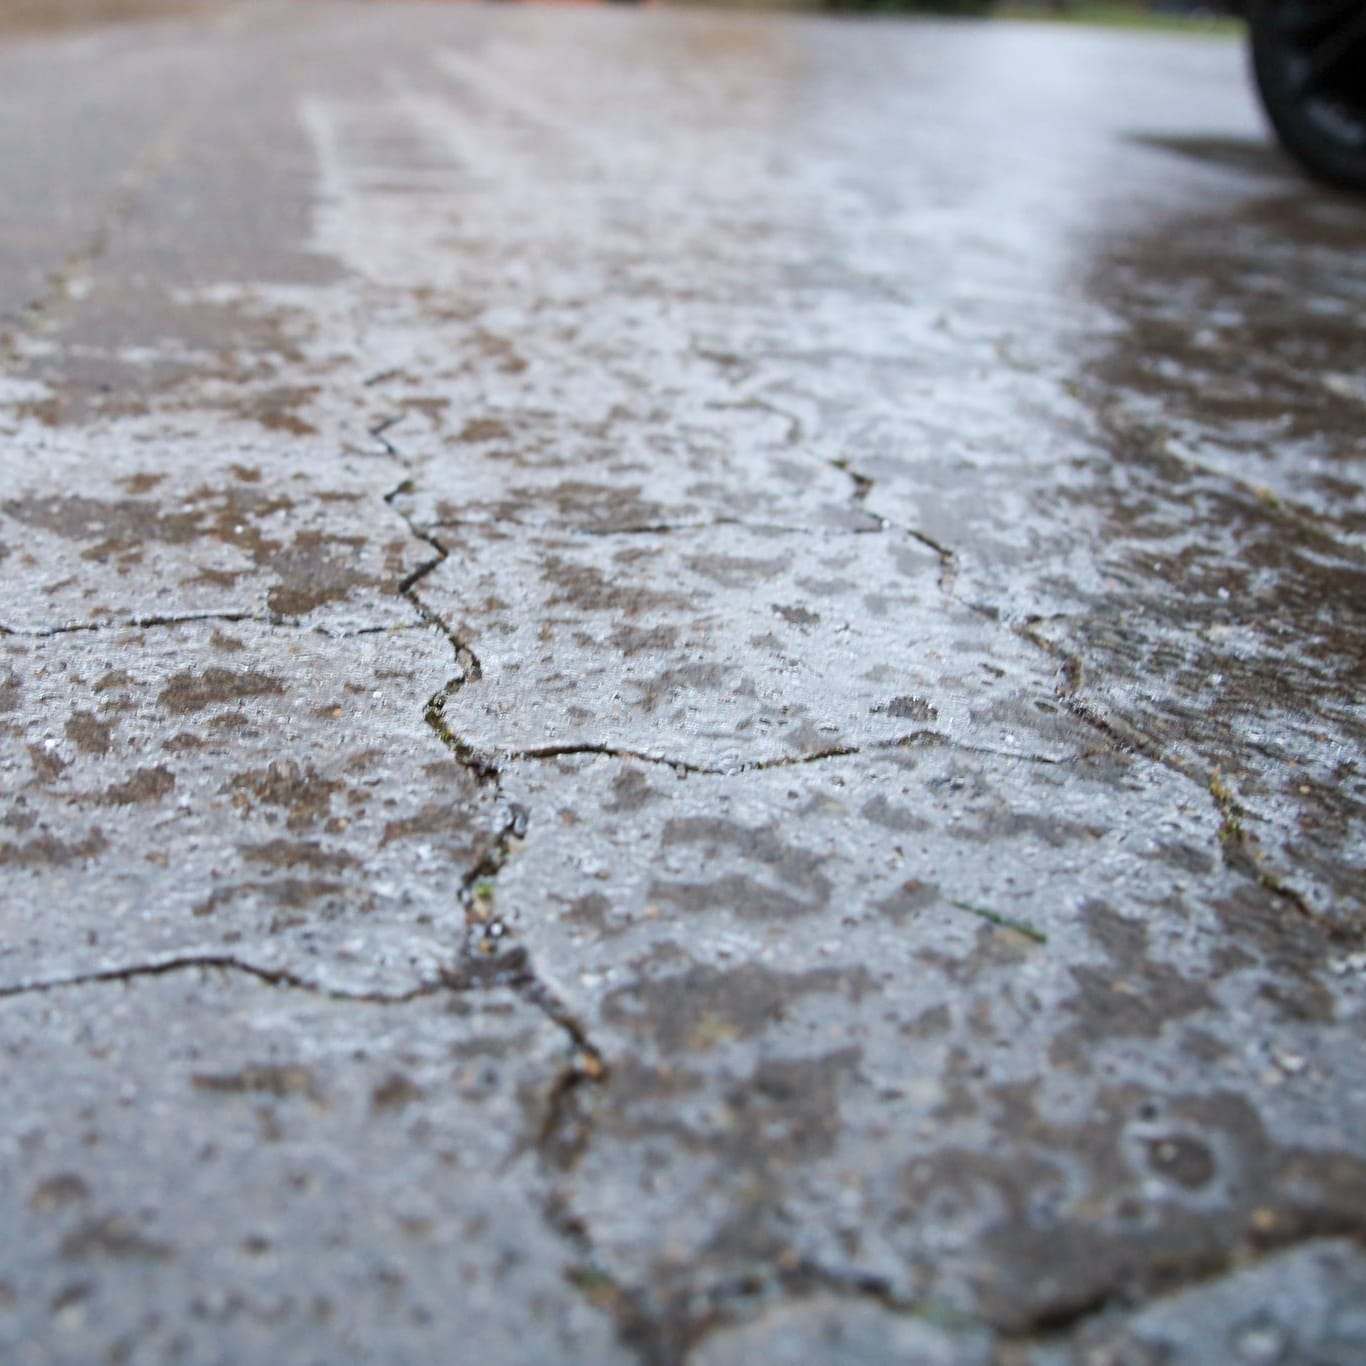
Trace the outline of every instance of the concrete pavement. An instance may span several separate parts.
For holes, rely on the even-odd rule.
[[[1265,142],[1233,44],[1070,30],[649,12],[268,4],[0,47],[0,1045],[7,1100],[0,1118],[0,1356],[17,1361],[1353,1362],[1366,1353],[1366,1165],[1363,703],[1366,211],[1305,185]]]

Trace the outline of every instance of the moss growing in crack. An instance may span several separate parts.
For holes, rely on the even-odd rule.
[[[1216,767],[1209,782],[1209,791],[1222,817],[1217,836],[1222,845],[1243,844],[1245,837],[1241,811],[1234,792],[1223,780],[1220,769]]]
[[[462,678],[449,684],[430,699],[424,709],[424,719],[446,748],[452,752],[460,763],[482,782],[497,781],[497,769],[478,753],[472,745],[454,733],[445,721],[444,710],[446,703],[463,685],[466,680]]]
[[[492,920],[495,895],[495,887],[492,879],[481,878],[472,885],[471,892],[470,913],[473,918],[482,922]]]
[[[621,1292],[615,1280],[604,1271],[592,1265],[573,1268],[568,1274],[568,1279],[591,1303],[600,1308],[610,1308],[614,1306]]]

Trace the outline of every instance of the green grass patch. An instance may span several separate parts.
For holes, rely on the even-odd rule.
[[[989,908],[953,899],[950,904],[956,908],[969,912],[999,927],[1014,931],[1039,944],[1045,944],[1049,941],[1046,934],[1027,922],[1003,914]]]

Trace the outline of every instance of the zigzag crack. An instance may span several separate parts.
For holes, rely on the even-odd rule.
[[[446,989],[460,991],[502,986],[513,989],[568,1038],[572,1055],[550,1087],[536,1147],[543,1157],[559,1144],[572,1119],[580,1133],[578,1151],[585,1149],[590,1131],[572,1115],[574,1097],[585,1085],[605,1082],[609,1067],[581,1021],[535,969],[525,946],[512,942],[508,926],[497,914],[493,891],[497,877],[526,834],[530,815],[519,803],[508,802],[506,817],[492,846],[464,876],[457,894],[465,918],[465,933],[455,963],[443,972],[441,982]],[[476,781],[501,795],[501,771],[446,723],[445,706],[466,684],[482,678],[480,661],[472,648],[416,594],[417,585],[448,558],[449,551],[434,534],[422,528],[395,503],[400,496],[413,489],[412,479],[404,479],[384,498],[412,535],[432,547],[433,555],[403,579],[398,591],[427,626],[440,632],[450,644],[459,670],[424,706],[423,719],[459,763]],[[382,435],[398,418],[371,431],[396,458],[407,464],[401,451]]]

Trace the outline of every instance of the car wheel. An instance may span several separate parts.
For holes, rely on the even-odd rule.
[[[1257,84],[1269,118],[1286,149],[1312,174],[1331,184],[1366,191],[1366,4],[1361,0],[1251,0],[1250,11],[1252,62]]]

